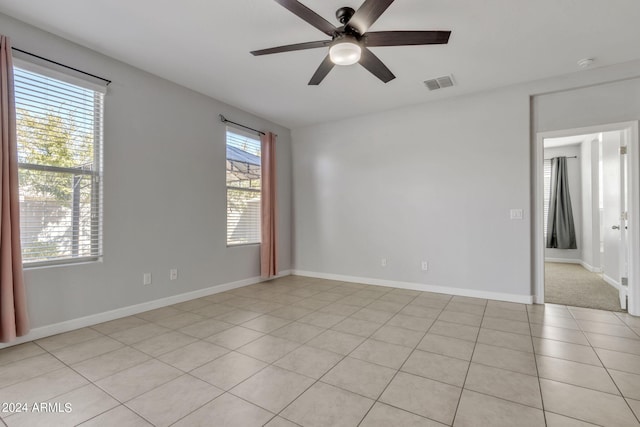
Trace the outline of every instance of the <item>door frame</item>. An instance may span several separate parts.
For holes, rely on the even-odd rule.
[[[543,233],[544,167],[544,139],[613,131],[628,131],[630,136],[627,146],[628,166],[628,223],[629,231],[627,235],[628,243],[628,300],[627,307],[630,314],[640,316],[640,161],[639,122],[635,121],[625,122],[608,124],[555,131],[540,132],[536,133],[534,152],[534,179],[532,189],[533,197],[533,259],[534,301],[538,304],[544,304],[544,279],[545,245]]]

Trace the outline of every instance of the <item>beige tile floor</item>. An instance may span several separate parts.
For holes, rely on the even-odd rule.
[[[289,276],[0,350],[0,417],[5,426],[266,426],[474,426],[640,426],[640,319],[626,314],[554,305],[528,305]]]

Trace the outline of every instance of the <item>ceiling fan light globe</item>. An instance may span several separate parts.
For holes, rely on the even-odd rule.
[[[329,52],[330,58],[333,63],[337,65],[352,65],[358,62],[360,59],[362,51],[360,45],[352,41],[341,41],[343,42],[336,43],[331,46]]]

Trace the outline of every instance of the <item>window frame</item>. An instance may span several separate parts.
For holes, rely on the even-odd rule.
[[[548,213],[550,205],[551,174],[552,172],[551,163],[551,159],[543,159],[543,234],[546,239],[547,233]]]
[[[26,247],[22,246],[22,254],[23,268],[27,269],[34,268],[79,264],[91,262],[101,262],[103,257],[103,217],[104,213],[103,196],[103,187],[104,167],[103,160],[104,138],[104,119],[106,87],[70,74],[65,73],[46,66],[20,58],[13,57],[14,73],[16,68],[45,78],[57,80],[67,84],[82,88],[93,92],[93,113],[91,117],[93,124],[93,135],[92,154],[93,158],[90,169],[85,167],[65,167],[22,162],[18,162],[18,170],[25,170],[45,172],[60,174],[73,174],[73,180],[89,177],[91,184],[90,221],[89,248],[91,255],[80,256],[72,254],[79,252],[80,227],[77,200],[74,194],[71,210],[72,224],[71,255],[63,257],[34,261],[25,261],[24,251]],[[22,186],[18,186],[21,199],[22,199]]]
[[[258,228],[257,233],[258,237],[258,241],[245,242],[239,243],[229,243],[229,190],[255,193],[260,196],[260,203],[262,199],[262,177],[260,177],[260,187],[259,189],[247,187],[236,187],[227,185],[227,175],[228,171],[225,165],[225,226],[226,234],[225,239],[226,247],[230,248],[246,246],[255,246],[261,244],[261,226],[260,222],[261,210],[261,206],[259,206],[258,223]],[[260,151],[260,156],[261,162],[260,167],[262,167],[261,150],[261,141],[259,137],[249,132],[234,126],[228,125],[225,128],[225,164],[226,166],[227,158],[226,152],[228,145],[228,135],[231,133],[256,141]]]

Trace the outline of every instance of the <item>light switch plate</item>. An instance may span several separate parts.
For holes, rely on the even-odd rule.
[[[511,209],[510,212],[510,219],[513,220],[522,220],[523,218],[523,209]]]

